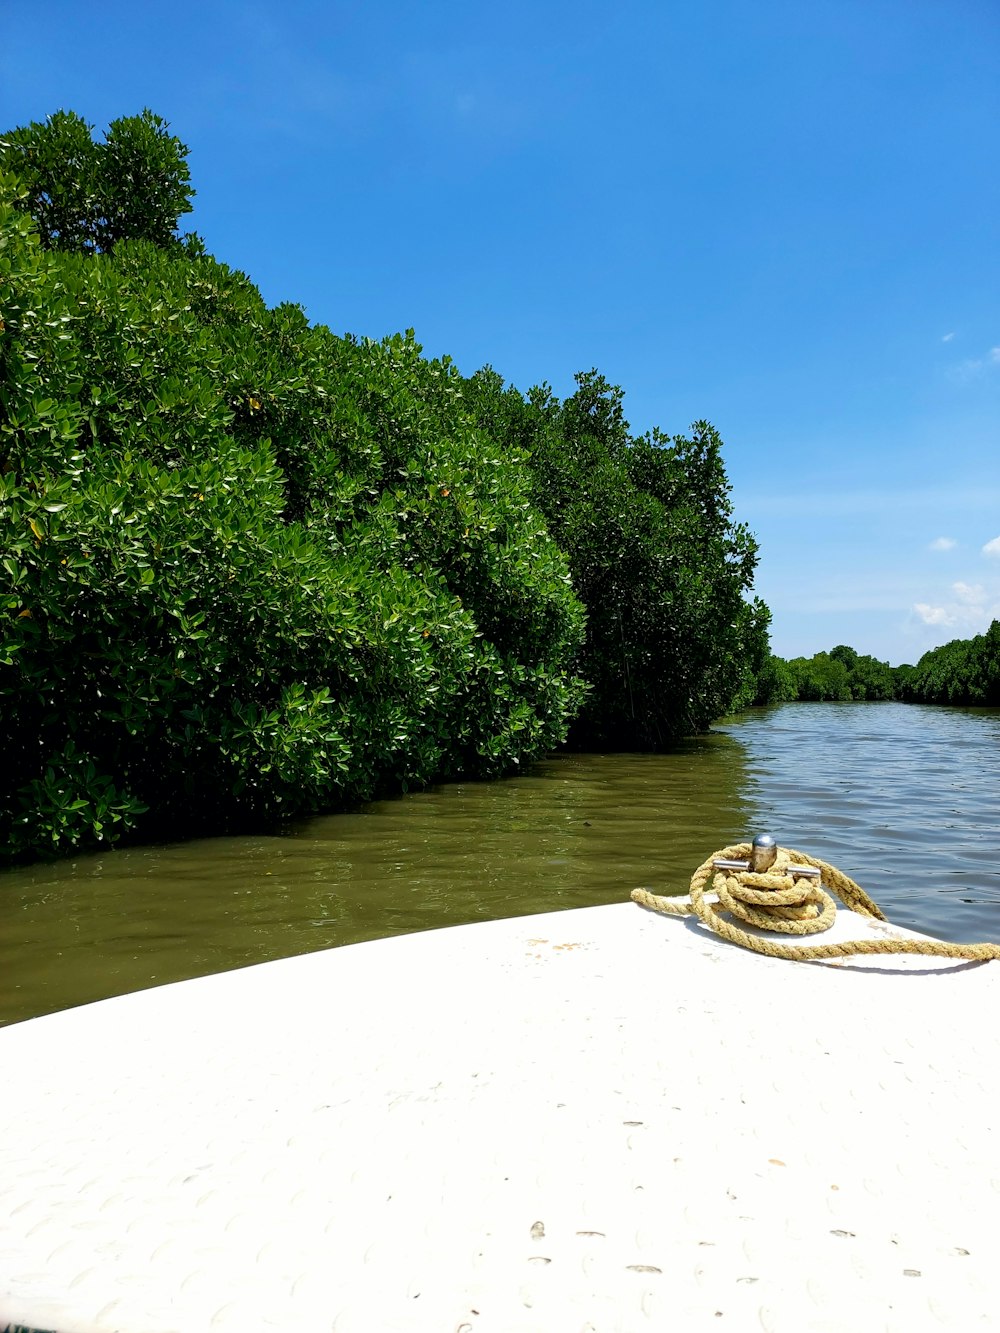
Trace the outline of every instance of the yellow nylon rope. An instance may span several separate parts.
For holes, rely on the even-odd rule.
[[[804,936],[827,930],[836,916],[836,903],[829,890],[836,894],[846,907],[861,915],[885,921],[884,914],[860,886],[833,866],[798,851],[779,847],[774,865],[763,874],[746,870],[716,869],[715,860],[750,860],[752,844],[742,843],[719,850],[701,864],[692,876],[689,898],[659,896],[642,887],[632,890],[631,900],[654,911],[676,915],[694,914],[722,938],[764,955],[788,960],[813,960],[877,954],[912,954],[982,961],[1000,959],[1000,945],[988,943],[955,944],[939,941],[883,938],[822,945],[787,944],[766,940],[742,928],[740,921],[773,932]],[[808,865],[821,871],[821,880],[794,877],[781,872],[788,865]],[[706,887],[717,896],[714,900],[706,897]]]

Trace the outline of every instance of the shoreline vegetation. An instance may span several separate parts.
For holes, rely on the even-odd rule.
[[[752,591],[758,544],[733,516],[720,436],[706,420],[687,435],[631,434],[620,390],[593,369],[577,375],[575,392],[561,401],[545,383],[521,393],[489,367],[464,377],[449,358],[426,359],[411,330],[374,342],[310,323],[298,305],[267,306],[249,278],[211,257],[200,237],[177,231],[193,197],[185,147],[150,110],[112,122],[101,141],[77,115],[63,111],[0,136],[0,742],[0,866],[115,844],[257,828],[454,778],[497,778],[558,747],[628,751],[663,748],[732,711],[785,699],[894,697],[951,702],[998,702],[999,626],[967,648],[950,644],[911,667],[892,669],[845,648],[788,663],[769,655],[769,608]]]
[[[466,378],[448,358],[426,359],[411,332],[373,342],[311,324],[297,305],[267,307],[250,279],[210,256],[199,236],[178,234],[178,220],[192,208],[186,148],[151,111],[113,122],[100,141],[82,118],[66,111],[0,135],[0,740],[0,864],[117,843],[255,828],[452,778],[494,778],[562,745],[635,749],[660,747],[751,701],[768,649],[768,608],[751,594],[758,547],[733,517],[719,434],[697,421],[688,436],[631,435],[620,389],[590,370],[563,401],[545,383],[522,394],[488,367]]]
[[[966,640],[954,640],[924,654],[916,665],[904,664],[894,667],[843,644],[809,658],[783,659],[772,654],[758,675],[758,687],[753,701],[755,705],[794,701],[898,701],[931,704],[1000,707],[1000,621],[994,620],[985,633]]]

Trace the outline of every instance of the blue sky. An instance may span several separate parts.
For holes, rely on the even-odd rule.
[[[772,608],[775,652],[807,655],[843,642],[892,662],[914,661],[930,646],[982,631],[1000,611],[1000,9],[995,0],[616,0],[512,0],[503,7],[466,0],[143,4],[0,0],[0,128],[71,108],[98,127],[149,105],[190,148],[197,229],[214,255],[249,273],[270,303],[292,299],[333,330],[377,337],[412,326],[429,355],[449,354],[466,374],[488,362],[520,389],[547,380],[561,397],[573,390],[573,372],[596,367],[623,388],[632,429],[678,432],[705,416],[722,432],[736,511],[762,544],[757,589]]]

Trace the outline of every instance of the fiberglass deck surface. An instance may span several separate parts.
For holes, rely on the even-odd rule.
[[[621,904],[435,931],[308,955],[103,1002],[0,1030],[0,1325],[72,1333],[212,1333],[216,1330],[365,1333],[627,1333],[644,1328],[792,1332],[1000,1328],[1000,1169],[994,1123],[1000,1112],[1000,964],[936,964],[917,959],[837,966],[772,961],[724,944],[695,924]],[[884,930],[841,912],[838,936]]]

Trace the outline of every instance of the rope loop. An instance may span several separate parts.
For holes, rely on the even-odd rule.
[[[1000,945],[988,943],[956,944],[933,940],[879,938],[821,945],[795,944],[771,941],[745,929],[742,923],[760,930],[804,937],[827,930],[837,917],[837,898],[854,913],[880,921],[887,920],[877,905],[856,882],[828,863],[795,850],[778,847],[774,862],[765,872],[717,866],[715,862],[752,861],[752,844],[738,843],[714,853],[693,872],[688,898],[659,896],[642,887],[632,890],[631,900],[654,911],[674,915],[695,915],[719,936],[763,955],[792,960],[819,960],[867,954],[910,954],[982,961],[1000,959]],[[806,868],[820,871],[818,878],[804,873]]]

